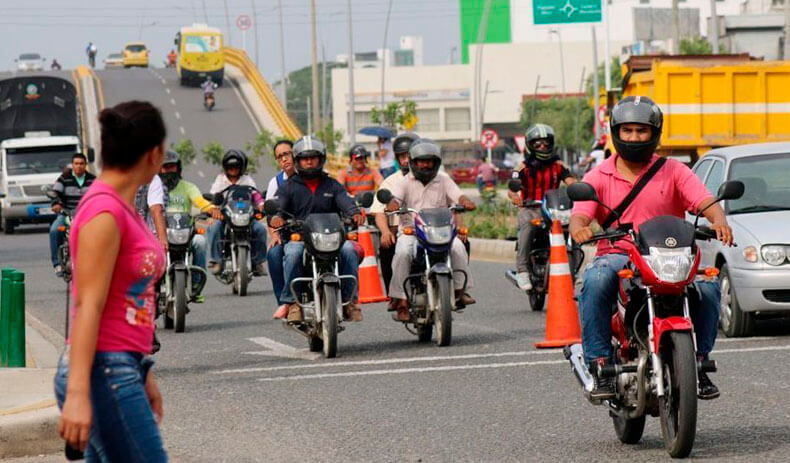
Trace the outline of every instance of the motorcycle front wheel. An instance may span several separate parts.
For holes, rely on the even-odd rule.
[[[326,358],[335,358],[337,351],[338,306],[339,302],[338,294],[339,292],[339,287],[323,285],[321,301],[322,306],[321,310],[322,314],[321,327],[321,336],[323,343],[323,353]]]
[[[186,293],[186,271],[176,271],[174,274],[174,282],[173,286],[174,294],[173,314],[174,324],[174,331],[180,333],[184,331],[185,327],[186,303],[187,296]]]
[[[631,419],[615,415],[613,418],[613,423],[616,434],[620,441],[626,444],[637,444],[641,439],[644,430],[646,418],[643,414],[643,416]]]
[[[249,280],[248,253],[248,248],[241,246],[237,248],[237,260],[236,260],[238,268],[236,272],[234,286],[236,287],[239,296],[245,296],[247,293],[247,288]]]
[[[528,292],[530,307],[532,311],[542,311],[545,303],[545,299],[546,295],[544,292],[536,290],[537,289],[533,289]]]
[[[669,342],[662,345],[662,358],[664,365],[664,377],[665,395],[659,399],[659,408],[662,433],[668,453],[674,458],[684,458],[690,454],[695,438],[697,414],[697,391],[696,360],[692,337],[690,332],[671,332]]]
[[[447,275],[437,275],[436,278],[438,298],[437,299],[438,306],[434,312],[434,325],[436,329],[436,339],[435,341],[438,346],[450,346],[452,338],[452,311],[453,307],[452,300],[452,279]]]

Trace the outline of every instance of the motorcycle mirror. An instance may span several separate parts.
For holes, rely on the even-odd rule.
[[[725,182],[719,187],[717,196],[717,200],[731,200],[738,199],[742,197],[744,193],[745,187],[743,182],[738,180],[732,180]]]
[[[355,198],[355,202],[360,206],[364,208],[368,208],[372,205],[373,201],[373,196],[372,192],[362,192],[357,194]]]
[[[272,199],[264,201],[264,211],[267,216],[272,216],[278,213],[280,209],[279,201],[276,199]]]
[[[521,183],[519,180],[515,179],[511,179],[508,184],[508,189],[512,192],[516,193],[520,192],[521,188]]]
[[[95,160],[95,151],[93,147],[89,147],[87,151],[87,155],[88,161],[89,163],[93,163]]]
[[[57,199],[58,197],[57,192],[54,191],[50,185],[42,185],[41,190],[48,198],[53,199]]]
[[[205,193],[201,196],[206,200],[213,203],[215,194],[210,193]]]
[[[393,199],[393,196],[391,192],[387,189],[380,189],[376,194],[376,198],[380,202],[385,205],[390,203],[389,202]]]
[[[594,189],[590,184],[583,182],[576,182],[567,187],[567,193],[569,198],[573,201],[594,201],[599,202],[599,200]]]

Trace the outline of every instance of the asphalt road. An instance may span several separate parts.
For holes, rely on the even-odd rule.
[[[543,337],[544,314],[529,311],[525,297],[503,279],[504,264],[473,263],[472,269],[480,285],[472,291],[480,303],[455,316],[453,345],[445,348],[421,344],[391,319],[382,304],[364,306],[364,322],[350,325],[341,335],[338,359],[316,359],[307,352],[304,338],[270,318],[275,304],[267,278],[255,279],[246,298],[232,296],[229,289],[212,278],[206,287],[206,303],[192,306],[185,334],[160,331],[163,350],[155,356],[155,367],[165,399],[165,418],[162,429],[167,449],[174,461],[488,461],[666,461],[658,419],[650,419],[642,443],[631,447],[618,443],[605,409],[588,405],[560,351],[536,351],[532,344]],[[790,448],[790,371],[785,366],[790,344],[790,323],[761,323],[759,338],[740,340],[721,339],[717,347],[720,372],[713,377],[724,393],[718,400],[701,403],[693,459],[711,461],[787,461]],[[51,273],[47,259],[46,235],[41,228],[27,228],[20,234],[0,238],[0,263],[26,271],[28,312],[59,332],[63,332],[64,284]],[[28,461],[58,461],[45,458]]]

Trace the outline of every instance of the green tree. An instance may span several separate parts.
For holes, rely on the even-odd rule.
[[[382,125],[394,131],[405,129],[410,130],[416,122],[416,112],[417,106],[414,101],[405,99],[400,102],[392,102],[387,104],[383,109],[376,107],[372,108],[371,113],[371,120],[376,124]]]
[[[307,97],[312,95],[312,73],[311,66],[307,66],[289,73],[287,91],[288,95],[287,106],[287,111],[295,120],[297,124],[303,132],[306,132],[307,124],[307,111],[306,107]],[[345,68],[347,65],[327,61],[326,65],[327,85],[326,83],[327,94],[326,102],[329,101],[328,115],[331,121],[332,113],[332,93],[331,95],[332,83],[331,70],[337,68]],[[318,63],[319,69],[319,98],[324,101],[322,86],[320,80],[322,76],[322,63]],[[275,84],[279,84],[278,80]]]
[[[191,140],[187,138],[183,138],[178,144],[171,143],[171,149],[178,153],[180,159],[183,165],[188,165],[192,164],[197,156],[197,152]]]
[[[611,86],[617,88],[622,86],[622,78],[621,65],[619,57],[613,57],[610,64],[611,80]],[[589,99],[594,97],[593,84],[593,75],[591,74],[587,76],[586,85],[586,93]],[[602,62],[598,67],[598,74],[600,90],[605,88],[605,67]]]
[[[254,140],[246,143],[245,148],[248,159],[248,166],[247,170],[251,173],[256,173],[260,159],[269,155],[272,151],[275,141],[274,135],[271,132],[264,128],[256,137]],[[277,170],[277,163],[272,154],[269,158],[273,167]]]
[[[691,38],[682,38],[679,45],[679,51],[681,55],[707,55],[712,54],[712,46],[704,37],[695,37]]]
[[[584,97],[566,98],[553,98],[548,100],[537,100],[527,99],[522,105],[520,123],[524,129],[535,123],[541,123],[551,125],[555,132],[555,146],[575,152],[589,147],[593,137],[592,131],[594,116],[594,112]]]
[[[204,160],[209,163],[215,165],[220,166],[224,155],[225,151],[224,147],[219,143],[215,141],[212,141],[203,146],[202,151],[204,156]]]
[[[343,137],[343,133],[338,130],[334,130],[333,122],[329,121],[322,130],[316,131],[316,137],[323,141],[326,147],[328,153],[336,153],[339,148],[339,145]]]

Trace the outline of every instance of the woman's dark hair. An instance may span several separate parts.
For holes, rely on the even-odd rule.
[[[274,144],[273,149],[273,154],[276,153],[276,149],[279,145],[284,144],[290,145],[288,146],[292,148],[293,148],[293,144],[294,145],[292,141],[287,139],[280,139]]]
[[[166,130],[160,110],[148,102],[140,101],[128,101],[103,110],[98,117],[101,127],[101,157],[103,166],[127,170],[137,164],[144,154],[153,148],[162,144],[166,136]]]

